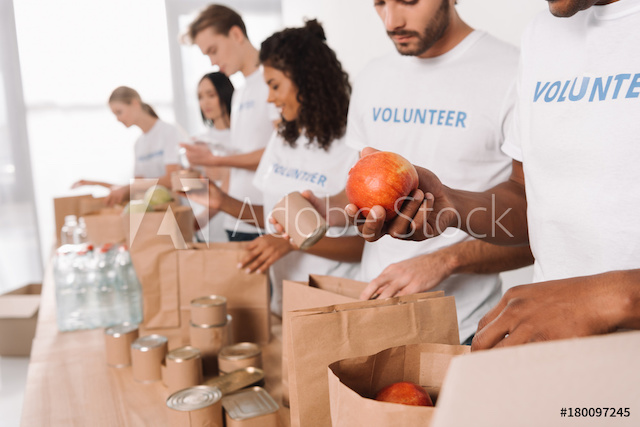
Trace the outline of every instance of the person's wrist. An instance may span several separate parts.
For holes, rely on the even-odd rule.
[[[636,270],[632,271],[624,271],[614,272],[606,275],[607,286],[606,287],[606,295],[610,296],[612,300],[606,306],[610,307],[607,311],[607,323],[611,330],[622,329],[636,329],[640,328],[640,293],[637,289],[639,272]]]

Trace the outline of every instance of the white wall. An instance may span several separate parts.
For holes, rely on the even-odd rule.
[[[383,26],[373,7],[373,0],[282,0],[283,23],[285,27],[301,26],[305,18],[316,18],[323,24],[329,45],[335,50],[343,65],[353,79],[369,60],[382,55],[394,49],[384,30]],[[457,10],[461,17],[474,28],[487,31],[495,36],[519,47],[522,31],[531,18],[548,7],[545,1],[539,0],[458,0]],[[531,279],[531,266],[503,274],[503,290],[521,283],[528,283]]]

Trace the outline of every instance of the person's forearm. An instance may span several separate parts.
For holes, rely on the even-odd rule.
[[[224,166],[245,169],[255,171],[259,164],[262,156],[264,152],[264,148],[252,152],[227,156],[215,157],[215,163],[208,166]]]
[[[458,214],[458,224],[450,225],[463,230],[472,236],[495,244],[512,246],[528,244],[528,236],[526,210],[526,202],[524,186],[511,180],[499,185],[485,192],[479,193],[448,189],[448,194]]]
[[[358,236],[346,236],[337,238],[329,237],[324,237],[314,245],[303,251],[308,253],[329,259],[342,262],[360,262],[362,255],[364,244],[364,240]]]
[[[234,217],[249,223],[256,224],[261,228],[265,228],[263,212],[263,205],[254,205],[250,203],[242,202],[226,194],[223,194],[222,201],[219,209],[224,212]]]
[[[616,301],[611,311],[612,315],[612,324],[617,329],[640,329],[640,270],[635,270],[619,271],[607,273],[603,276],[613,289],[609,293]]]
[[[508,247],[495,245],[490,243],[478,240],[472,240],[453,245],[442,249],[439,252],[448,259],[448,265],[450,265],[452,274],[458,273],[469,274],[492,274],[524,267],[533,263],[534,259],[529,246]]]

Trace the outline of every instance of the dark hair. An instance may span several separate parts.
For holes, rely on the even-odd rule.
[[[109,103],[116,102],[121,102],[130,105],[134,99],[140,102],[143,111],[155,118],[159,118],[153,108],[148,104],[143,102],[138,92],[132,88],[124,86],[120,86],[113,91],[110,96],[108,101]]]
[[[193,43],[198,33],[211,26],[217,34],[228,36],[229,32],[233,26],[239,27],[243,34],[248,39],[246,28],[244,22],[239,14],[233,10],[225,6],[217,4],[211,4],[199,13],[198,17],[188,26],[187,32],[182,37],[182,41],[186,43]]]
[[[272,35],[261,44],[260,61],[265,65],[282,71],[295,85],[298,89],[297,99],[300,104],[299,114],[295,121],[281,120],[277,132],[293,147],[302,130],[311,143],[315,140],[318,145],[327,150],[333,141],[343,136],[346,129],[348,107],[351,90],[347,74],[343,69],[334,52],[325,42],[326,38],[322,26],[315,20],[306,21],[304,28],[288,28]]]
[[[226,75],[220,72],[213,72],[203,76],[200,82],[207,79],[213,84],[218,96],[221,109],[230,117],[231,113],[231,101],[234,90],[234,87],[232,83]],[[206,118],[201,109],[202,118],[205,124],[209,126],[213,125],[213,121]]]

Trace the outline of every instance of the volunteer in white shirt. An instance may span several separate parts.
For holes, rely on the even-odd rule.
[[[411,238],[422,239],[426,232],[443,230],[448,226],[460,227],[477,234],[486,234],[487,240],[506,245],[530,243],[535,257],[534,284],[511,288],[481,322],[472,349],[483,349],[547,340],[606,333],[622,329],[640,329],[640,231],[636,213],[640,205],[640,101],[640,2],[636,0],[602,1],[557,0],[548,4],[551,13],[545,12],[536,18],[524,33],[514,125],[503,148],[514,160],[510,179],[482,193],[466,192],[445,187],[430,171],[419,168],[420,190],[427,193],[421,209],[436,208],[426,216],[416,212],[417,203],[408,204],[403,211],[414,219],[418,231]],[[382,231],[382,222],[372,221],[362,231],[378,237]],[[385,232],[405,231],[407,224],[402,218],[386,226]],[[461,224],[446,214],[436,216],[445,208],[454,209],[464,218]],[[507,211],[498,228],[494,216]]]
[[[198,85],[197,91],[201,115],[207,131],[192,138],[194,141],[208,144],[209,151],[205,152],[205,156],[230,154],[232,150],[231,145],[230,121],[231,101],[234,91],[233,85],[227,76],[220,72],[213,72],[203,76]],[[218,214],[212,210],[207,209],[196,216],[196,224],[200,229],[206,242],[219,241],[229,241],[224,228],[225,213]],[[203,168],[208,178],[214,180],[224,191],[228,191],[230,169],[223,166],[211,166]]]
[[[259,165],[254,182],[263,194],[264,206],[253,206],[260,217],[260,225],[265,227],[275,203],[288,193],[311,188],[319,194],[330,195],[342,190],[350,168],[357,159],[357,152],[346,145],[344,139],[350,91],[347,74],[343,70],[333,51],[326,45],[323,28],[313,19],[303,28],[290,28],[274,34],[262,43],[260,59],[264,67],[264,77],[269,87],[269,100],[281,110],[282,121],[270,141]],[[282,314],[282,279],[306,280],[309,274],[323,274],[354,278],[365,241],[357,235],[349,235],[349,228],[336,227],[329,230],[328,235],[313,246],[303,251],[293,247],[289,241],[275,235],[269,234],[257,238],[247,246],[248,253],[238,266],[250,272],[255,271],[265,272],[269,266],[272,288],[272,312]],[[247,212],[242,210],[242,201],[225,194],[211,183],[208,203],[215,209],[220,209],[239,218],[252,218]]]
[[[157,184],[171,188],[171,173],[178,169],[178,144],[188,139],[186,134],[177,127],[160,119],[151,106],[143,102],[138,92],[131,88],[122,86],[115,89],[110,96],[109,105],[116,118],[127,127],[136,126],[141,129],[142,133],[136,141],[134,149],[135,156],[134,173],[134,178],[158,179]],[[130,188],[128,184],[120,186],[98,181],[80,180],[73,185],[74,188],[84,185],[99,185],[112,189],[106,200],[107,205],[122,203],[129,198]]]
[[[374,4],[397,51],[372,61],[356,79],[350,106],[347,131],[347,144],[359,150],[369,145],[380,150],[396,152],[418,165],[434,168],[461,188],[478,191],[486,189],[507,178],[510,170],[510,159],[500,149],[515,97],[513,89],[517,72],[517,49],[481,31],[475,31],[460,19],[452,0],[406,2],[391,0]],[[450,229],[442,237],[419,243],[410,243],[388,237],[365,245],[359,279],[370,283],[360,298],[367,299],[378,293],[379,298],[436,290],[455,297],[461,342],[469,344],[481,318],[501,298],[501,281],[497,273],[531,264],[532,258],[528,248],[501,248],[476,240],[460,230]],[[348,203],[345,197],[338,205],[343,207]]]
[[[251,205],[262,205],[262,194],[252,184],[254,174],[266,145],[274,129],[274,123],[279,117],[277,110],[267,102],[268,89],[265,84],[259,64],[258,51],[249,41],[244,23],[239,14],[225,6],[214,4],[204,9],[190,25],[185,37],[188,42],[196,44],[210,59],[212,65],[217,65],[222,73],[229,76],[239,71],[245,76],[245,84],[235,90],[232,100],[231,113],[231,145],[236,154],[225,156],[207,156],[206,147],[186,146],[189,161],[195,164],[207,166],[226,166],[232,168],[229,185],[229,194],[245,202],[249,211]],[[225,228],[231,241],[254,240],[262,231],[256,226],[257,218],[252,224],[227,217],[225,221]]]

